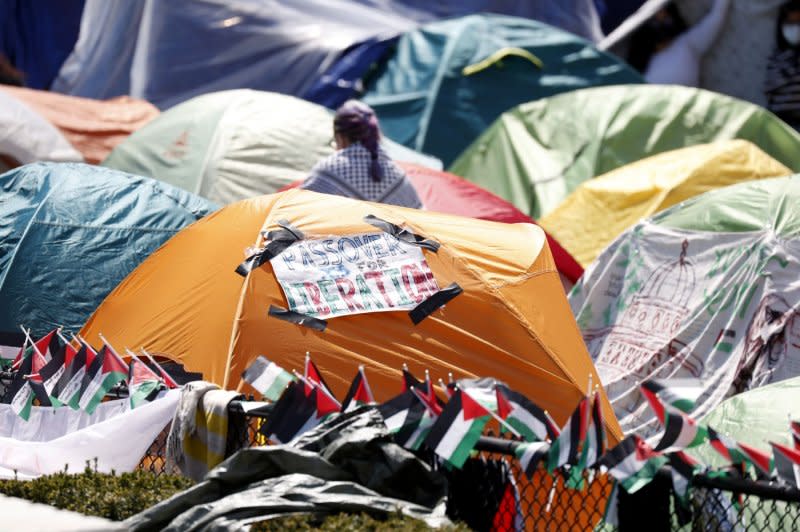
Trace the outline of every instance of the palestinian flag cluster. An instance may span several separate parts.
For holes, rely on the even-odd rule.
[[[5,392],[2,402],[11,405],[14,412],[27,421],[33,406],[67,407],[91,414],[113,388],[127,386],[131,407],[135,408],[154,399],[162,388],[176,388],[177,384],[149,354],[145,354],[149,364],[142,361],[136,354],[129,352],[130,362],[126,363],[105,339],[102,348],[96,350],[81,338],[75,337],[70,342],[62,336],[60,330],[54,330],[35,342],[27,340],[9,366],[13,377]]]
[[[656,442],[648,442],[636,435],[629,436],[608,450],[599,391],[582,398],[562,428],[543,410],[522,394],[493,379],[464,379],[446,384],[439,381],[447,399],[443,401],[436,393],[429,375],[420,381],[404,366],[398,395],[376,406],[397,443],[411,450],[430,449],[450,466],[460,468],[472,453],[487,424],[492,420],[517,441],[515,453],[524,472],[530,477],[541,467],[550,473],[564,475],[567,487],[582,488],[585,470],[591,469],[610,474],[619,487],[631,493],[647,485],[664,465],[670,464],[676,493],[686,499],[693,475],[708,469],[684,451],[707,441],[738,469],[753,467],[759,477],[776,478],[792,486],[800,487],[800,422],[791,422],[789,428],[794,447],[772,442],[772,456],[745,444],[736,442],[697,422],[690,416],[696,397],[690,390],[668,387],[656,380],[642,383],[641,391],[663,426],[663,432]],[[275,401],[273,412],[260,430],[275,443],[291,442],[335,413],[349,411],[361,404],[375,404],[363,367],[359,368],[343,401],[339,402],[325,382],[319,370],[307,354],[303,374],[289,372],[260,356],[242,376],[268,399]]]

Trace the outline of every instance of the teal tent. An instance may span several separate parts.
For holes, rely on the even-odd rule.
[[[489,14],[468,16],[429,24],[402,36],[392,57],[367,79],[364,100],[375,108],[385,134],[401,144],[438,157],[447,165],[502,113],[521,103],[571,90],[601,85],[641,82],[641,77],[616,57],[596,49],[588,42],[572,34],[533,20]]]
[[[213,203],[158,181],[104,168],[75,163],[36,163],[17,168],[0,176],[0,333],[20,332],[19,325],[30,327],[35,335],[40,335],[59,325],[76,332],[111,290],[148,255],[177,232],[215,209]]]
[[[741,139],[748,140],[772,157],[795,171],[800,171],[800,135],[789,126],[763,108],[741,100],[695,88],[641,84],[636,85],[590,88],[524,104],[504,114],[452,164],[450,171],[478,184],[509,201],[536,220],[549,213],[583,182],[625,165],[662,152],[718,140]]]

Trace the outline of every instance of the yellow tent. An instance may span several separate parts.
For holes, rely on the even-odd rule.
[[[746,140],[733,140],[693,146],[659,154],[622,167],[582,184],[553,211],[539,220],[539,224],[554,237],[586,268],[616,237],[644,218],[684,200],[708,191],[744,181],[789,175],[792,171]]]
[[[297,189],[236,202],[184,229],[142,263],[101,304],[81,332],[91,342],[103,335],[114,345],[146,349],[181,362],[190,371],[202,371],[204,378],[230,388],[239,386],[241,373],[260,353],[287,369],[301,369],[308,350],[334,392],[343,396],[359,364],[364,364],[376,399],[384,400],[400,392],[400,369],[405,362],[416,375],[429,368],[432,378],[494,376],[520,391],[553,415],[557,422],[564,422],[586,391],[588,382],[600,383],[568,304],[542,230],[531,224],[504,224],[364,202]],[[464,291],[414,325],[408,311],[354,313],[330,318],[325,314],[360,310],[345,280],[325,284],[315,276],[332,272],[371,279],[369,288],[362,278],[354,283],[369,292],[382,274],[386,291],[370,300],[372,309],[400,301],[404,287],[412,308],[435,292],[434,282],[443,289],[455,282]],[[245,259],[245,248],[265,249],[278,244],[273,260],[254,267],[244,278],[233,271]],[[392,236],[392,226],[364,220],[369,214],[439,244],[438,252],[401,241],[408,233]],[[271,305],[285,310],[314,309],[300,313],[312,326],[324,318],[328,326],[322,331],[268,313]],[[604,396],[604,409],[611,439],[617,442],[622,433]],[[299,239],[278,254],[287,236]],[[394,260],[416,260],[415,266],[397,266]],[[360,298],[362,306],[370,306],[369,293]],[[370,241],[375,255],[367,260]]]

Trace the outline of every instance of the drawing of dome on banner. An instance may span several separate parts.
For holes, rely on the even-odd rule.
[[[651,379],[694,382],[696,401],[691,413],[697,420],[732,395],[791,378],[800,376],[800,323],[796,309],[800,308],[800,176],[756,180],[721,188],[690,199],[637,224],[614,241],[585,272],[568,297],[588,349],[624,432],[648,437],[659,431],[659,425],[639,390],[642,382]]]

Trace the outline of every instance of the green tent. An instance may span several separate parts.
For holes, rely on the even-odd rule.
[[[721,188],[684,201],[626,231],[598,256],[569,294],[569,302],[600,377],[624,431],[650,437],[659,427],[639,390],[640,383],[652,378],[692,380],[701,391],[693,415],[698,419],[715,408],[725,397],[800,376],[800,181],[800,175],[758,180]]]
[[[740,100],[703,90],[677,86],[631,85],[585,89],[521,105],[503,115],[459,157],[449,170],[493,191],[536,219],[550,212],[584,181],[652,155],[697,144],[736,138],[749,140],[765,152],[793,170],[800,171],[800,134],[761,107]]]
[[[521,103],[577,89],[601,85],[642,82],[642,77],[615,56],[599,51],[588,42],[572,34],[529,19],[487,14],[469,16],[432,23],[402,36],[392,57],[367,79],[364,100],[375,108],[385,134],[401,144],[435,156],[449,164],[502,113]]]
[[[95,166],[73,163],[33,163],[0,175],[0,334],[20,333],[20,324],[30,328],[40,336],[59,325],[76,332],[109,292],[154,250],[180,230],[217,208],[213,203],[166,184],[150,179]]]
[[[115,148],[102,164],[118,170],[153,177],[222,204],[273,192],[292,182],[305,178],[319,159],[333,152],[332,114],[326,108],[291,96],[275,93],[243,89],[210,93],[193,98],[170,109],[136,132]],[[439,161],[390,142],[384,142],[384,148],[395,159],[441,168]]]

